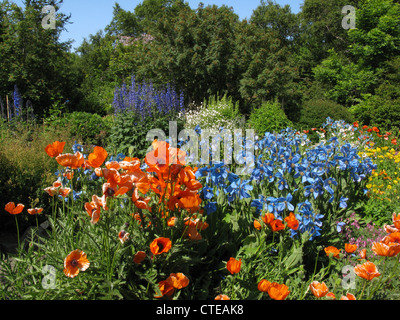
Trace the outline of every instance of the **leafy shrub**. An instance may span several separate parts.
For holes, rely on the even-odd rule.
[[[319,128],[325,121],[328,117],[334,120],[343,120],[349,123],[353,122],[353,117],[348,109],[335,102],[330,100],[318,99],[312,99],[305,102],[302,107],[300,114],[300,118],[298,122],[298,126],[306,130],[312,128]]]
[[[101,115],[84,112],[73,112],[64,114],[61,116],[52,116],[46,119],[45,118],[45,123],[55,128],[64,128],[68,127],[72,138],[86,144],[106,145],[111,126],[110,117],[101,117]]]
[[[382,84],[376,91],[376,95],[368,95],[364,96],[364,100],[350,109],[356,119],[367,125],[373,125],[379,127],[383,127],[389,130],[396,128],[400,128],[400,112],[399,108],[400,104],[400,91],[397,86],[386,84]]]
[[[262,103],[261,107],[254,110],[251,114],[248,122],[252,128],[256,130],[258,134],[263,134],[266,132],[278,132],[284,128],[292,126],[292,123],[287,117],[280,105],[277,101],[273,102],[267,101]]]

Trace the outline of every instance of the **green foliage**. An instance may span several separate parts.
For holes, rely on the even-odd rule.
[[[183,121],[178,119],[177,115],[160,115],[155,111],[152,117],[145,120],[138,114],[134,112],[122,112],[114,117],[113,125],[111,131],[109,147],[114,154],[121,153],[128,156],[143,157],[145,156],[155,137],[153,136],[146,138],[149,132],[154,129],[159,129],[165,134],[165,138],[169,136],[170,125],[170,121],[177,121],[177,135],[183,128]],[[163,137],[157,137],[162,140]]]
[[[104,146],[108,143],[111,127],[112,125],[110,116],[106,117],[102,117],[98,114],[83,112],[74,112],[70,113],[66,113],[61,116],[54,115],[49,117],[44,120],[46,124],[47,124],[55,129],[64,128],[68,128],[68,132],[70,132],[70,138],[79,141],[84,144],[92,144]]]
[[[329,117],[334,120],[344,120],[349,123],[353,123],[353,118],[351,114],[348,109],[339,104],[334,101],[322,99],[310,99],[312,100],[305,101],[301,109],[301,114],[296,126],[303,128],[304,130],[308,130],[312,128],[320,128],[323,123],[325,123],[326,118]]]
[[[272,102],[268,101],[264,101],[261,106],[253,111],[250,115],[248,122],[251,128],[255,129],[258,134],[262,135],[266,132],[278,132],[284,128],[292,126],[292,122],[286,116],[280,105],[277,101]]]

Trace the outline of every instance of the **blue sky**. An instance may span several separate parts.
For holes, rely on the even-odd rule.
[[[121,7],[126,10],[132,11],[143,0],[65,0],[59,10],[66,14],[71,14],[70,24],[66,26],[67,32],[63,32],[60,40],[63,41],[73,39],[72,49],[78,47],[84,38],[88,38],[89,35],[97,33],[97,31],[102,30],[109,24],[112,18],[114,4],[118,2]],[[199,3],[202,2],[206,5],[210,5],[214,4],[219,6],[224,5],[232,7],[235,13],[239,15],[240,19],[249,18],[256,7],[260,4],[260,0],[185,0],[193,9],[197,8]],[[297,13],[300,9],[303,0],[276,0],[276,3],[283,5],[289,4],[293,13]],[[18,5],[22,6],[22,0],[14,0]]]

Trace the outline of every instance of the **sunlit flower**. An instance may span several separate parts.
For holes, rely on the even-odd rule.
[[[93,168],[97,168],[101,166],[103,164],[107,157],[107,151],[103,148],[99,146],[96,146],[93,151],[93,152],[88,155],[88,157],[87,164]]]
[[[241,259],[237,260],[235,258],[231,257],[228,261],[226,265],[226,267],[231,274],[239,273],[241,268],[242,261]]]
[[[189,285],[189,279],[182,273],[171,273],[167,280],[175,289],[181,289]]]
[[[339,255],[341,250],[336,248],[337,247],[331,246],[329,246],[324,249],[325,252],[328,257],[332,254],[334,258],[339,258]]]
[[[160,292],[160,294],[155,295],[154,298],[161,298],[165,296],[167,297],[171,297],[175,291],[175,288],[171,285],[169,281],[165,280],[158,282],[158,288]]]
[[[118,235],[118,237],[120,241],[122,244],[126,242],[129,238],[129,232],[128,234],[125,230],[121,230]]]
[[[64,274],[68,277],[73,278],[77,276],[78,275],[80,271],[85,271],[90,265],[90,263],[86,255],[83,251],[77,249],[68,254],[64,261]]]
[[[216,296],[215,299],[216,300],[230,300],[229,296],[228,296],[224,294],[220,294]]]
[[[299,222],[296,218],[293,212],[290,212],[290,215],[285,218],[284,220],[288,225],[289,228],[293,230],[297,230],[299,226]]]
[[[396,255],[400,252],[400,244],[395,242],[392,242],[387,244],[380,242],[374,242],[372,246],[372,251],[376,254],[380,256],[383,256],[392,257]]]
[[[313,281],[309,286],[310,289],[314,296],[318,298],[324,297],[329,291],[328,287],[326,286],[325,282],[320,283],[317,281]]]
[[[350,244],[346,243],[345,246],[345,251],[350,254],[356,251],[357,247],[357,245],[355,244]]]
[[[160,254],[168,252],[171,248],[172,247],[172,243],[170,239],[168,238],[163,237],[159,237],[154,240],[153,241],[150,245],[150,249],[153,254],[156,255],[160,255]]]
[[[67,154],[61,154],[56,157],[56,160],[61,166],[68,167],[72,169],[77,169],[81,167],[84,163],[84,159],[82,153],[78,152],[74,153],[76,154],[65,153]]]
[[[62,142],[56,141],[51,144],[47,145],[45,148],[45,152],[51,157],[56,157],[62,153],[66,142]]]
[[[378,270],[374,263],[368,261],[360,265],[356,265],[354,268],[354,271],[358,276],[367,280],[372,280],[372,279],[381,275],[378,271]]]
[[[288,296],[290,292],[288,288],[285,284],[279,284],[275,282],[273,282],[268,289],[268,293],[271,299],[276,300],[285,300],[287,296]]]
[[[271,282],[265,279],[263,279],[258,283],[257,287],[259,291],[264,292],[268,292],[269,287],[271,286]]]
[[[349,293],[347,293],[346,296],[342,296],[340,299],[341,300],[356,300],[356,298],[353,294]]]

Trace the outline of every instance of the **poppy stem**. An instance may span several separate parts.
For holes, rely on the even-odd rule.
[[[19,232],[19,228],[18,224],[17,215],[14,215],[16,224],[17,238],[18,248],[17,248],[19,252],[20,247],[20,243]]]

